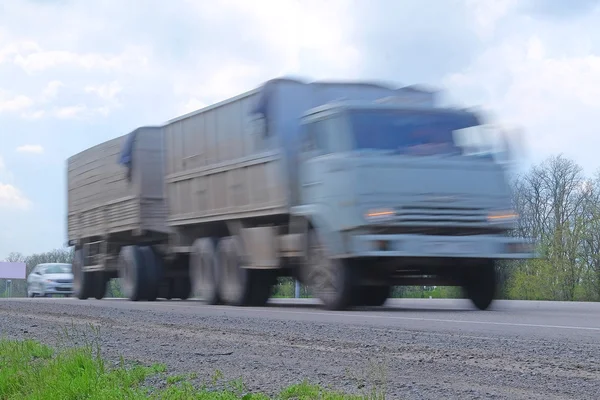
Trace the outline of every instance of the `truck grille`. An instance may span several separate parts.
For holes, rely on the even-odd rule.
[[[409,205],[396,208],[396,214],[398,218],[398,222],[404,225],[424,225],[447,226],[476,226],[487,222],[487,215],[485,209],[479,208],[454,207],[438,206],[411,206]]]

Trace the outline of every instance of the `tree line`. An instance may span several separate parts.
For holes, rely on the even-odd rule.
[[[600,170],[591,177],[585,176],[582,166],[560,154],[549,158],[520,175],[513,176],[511,180],[513,207],[520,216],[518,227],[509,234],[536,240],[539,257],[533,260],[515,261],[504,261],[498,270],[499,284],[498,298],[511,299],[576,301],[600,301]],[[73,249],[59,249],[26,257],[18,253],[12,253],[6,261],[24,261],[27,265],[27,274],[40,262],[72,262]],[[461,297],[461,292],[456,288],[397,287],[394,291],[394,297]],[[274,290],[277,297],[290,297],[294,295],[293,280],[283,278]],[[12,290],[12,296],[26,296],[26,282],[14,280]],[[121,297],[118,282],[114,281],[109,287],[107,295],[113,297]],[[5,282],[0,279],[0,297],[4,294]],[[302,286],[301,297],[309,296],[306,288]]]

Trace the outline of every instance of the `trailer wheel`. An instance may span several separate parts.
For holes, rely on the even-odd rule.
[[[192,287],[192,292],[196,295],[202,297],[205,302],[211,305],[215,305],[220,302],[219,291],[219,284],[218,273],[219,271],[214,242],[211,238],[202,238],[196,240],[192,247],[192,252],[190,256],[190,276]]]
[[[133,301],[137,301],[142,300],[145,296],[145,283],[143,265],[144,258],[138,246],[126,246],[121,249],[119,260],[119,276],[121,280],[121,286],[126,297]]]
[[[464,271],[463,282],[463,289],[467,296],[476,307],[481,310],[487,310],[495,298],[497,286],[495,262],[493,261],[486,261],[484,265],[479,265],[474,267],[470,267]]]
[[[314,229],[309,231],[308,236],[307,258],[304,266],[304,270],[305,279],[314,295],[321,300],[325,308],[331,310],[342,310],[346,309],[352,305],[352,298],[354,289],[357,289],[355,282],[356,277],[354,266],[339,259],[332,259],[327,255],[325,247]]]
[[[107,279],[103,271],[88,272],[91,278],[93,287],[92,288],[93,293],[93,297],[98,300],[103,299],[106,293],[107,287]]]
[[[151,246],[140,246],[139,250],[141,254],[143,262],[143,266],[142,270],[144,281],[145,298],[149,301],[154,301],[158,298],[160,281],[162,269],[162,263],[160,258]]]
[[[81,300],[87,300],[92,295],[93,285],[93,273],[84,271],[83,269],[85,256],[84,249],[80,248],[75,250],[74,258],[72,263],[73,285],[74,296]]]

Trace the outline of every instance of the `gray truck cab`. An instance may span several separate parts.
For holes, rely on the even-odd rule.
[[[505,169],[492,148],[489,133],[476,113],[464,110],[376,103],[338,102],[312,109],[303,116],[298,173],[299,203],[291,213],[308,221],[306,255],[302,278],[330,308],[343,308],[353,302],[372,306],[386,300],[392,285],[461,285],[478,308],[487,308],[493,299],[495,286],[494,272],[498,260],[528,258],[532,256],[530,243],[506,235],[514,227],[518,217],[511,208],[510,190]],[[365,294],[357,297],[357,291]]]

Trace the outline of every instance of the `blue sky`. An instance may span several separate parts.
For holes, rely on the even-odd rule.
[[[128,1],[12,0],[0,2],[0,260],[13,250],[27,254],[63,246],[65,241],[66,214],[65,159],[83,149],[125,133],[138,126],[160,122],[252,88],[275,76],[294,75],[314,79],[374,79],[394,82],[399,85],[420,83],[444,89],[445,98],[457,104],[485,106],[500,123],[524,129],[530,163],[560,152],[578,161],[590,175],[600,166],[596,152],[600,145],[594,117],[600,109],[600,8],[596,0],[438,0],[427,3],[415,0],[332,0],[325,2],[313,0],[216,0]]]

